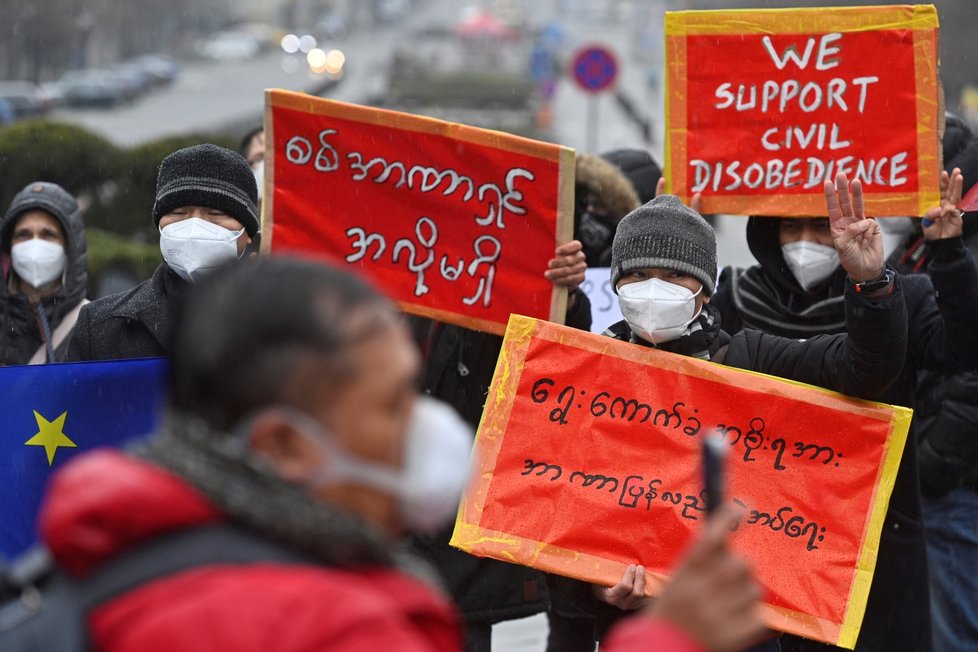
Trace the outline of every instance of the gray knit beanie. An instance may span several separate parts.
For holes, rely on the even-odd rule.
[[[624,217],[619,224],[613,241],[611,259],[611,280],[613,289],[624,273],[643,268],[667,268],[688,274],[702,282],[706,294],[713,295],[717,270],[716,241],[713,229],[700,214],[685,205],[675,195],[662,195],[637,208]]]
[[[236,152],[211,144],[202,144],[181,149],[167,156],[161,164],[158,172],[156,198],[153,210],[154,223],[158,226],[161,217],[182,206],[200,206],[221,210],[241,223],[250,237],[254,237],[260,228],[257,206],[257,186],[254,174],[244,157]]]

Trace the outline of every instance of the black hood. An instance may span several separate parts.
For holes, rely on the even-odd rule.
[[[827,284],[835,286],[837,282],[824,282],[813,288],[810,292],[806,292],[800,285],[785,261],[780,243],[779,234],[781,218],[775,217],[751,216],[748,220],[746,231],[746,238],[750,251],[763,269],[767,277],[771,279],[784,290],[796,295],[803,295],[816,293],[821,288]],[[845,272],[840,265],[827,281],[843,276]]]
[[[63,290],[67,305],[73,306],[84,297],[87,291],[87,246],[82,216],[75,198],[57,184],[46,182],[35,182],[28,185],[14,197],[0,224],[0,250],[5,256],[9,256],[14,225],[18,217],[28,210],[41,209],[52,215],[61,225],[66,236],[66,260],[63,278]],[[3,283],[3,292],[7,292],[8,284]],[[12,267],[8,274],[14,274]]]

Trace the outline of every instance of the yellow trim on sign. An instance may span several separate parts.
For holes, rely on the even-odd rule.
[[[884,6],[799,8],[752,10],[706,10],[666,12],[665,17],[666,34],[682,36],[728,34],[754,34],[819,33],[873,31],[893,29],[912,29],[917,30],[936,29],[939,23],[935,5],[890,5]]]

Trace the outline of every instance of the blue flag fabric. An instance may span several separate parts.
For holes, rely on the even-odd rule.
[[[49,478],[58,467],[85,451],[104,446],[118,447],[130,440],[153,433],[159,421],[165,398],[166,372],[164,358],[0,367],[0,453],[7,461],[0,465],[0,553],[9,560],[25,551],[38,540],[36,517]]]

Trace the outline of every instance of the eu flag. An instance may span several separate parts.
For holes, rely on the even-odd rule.
[[[128,440],[149,434],[155,429],[164,404],[165,362],[162,358],[4,367],[0,367],[0,453],[7,461],[0,465],[0,553],[10,560],[38,541],[36,518],[48,478],[60,466],[84,451],[103,446],[118,447]]]

